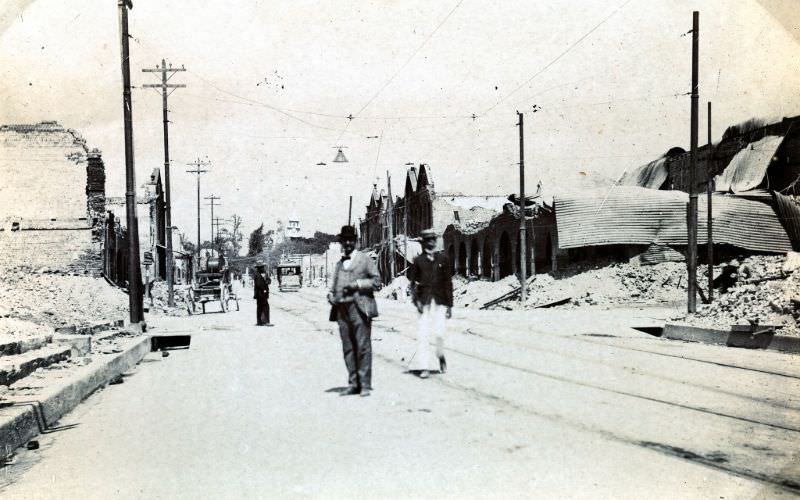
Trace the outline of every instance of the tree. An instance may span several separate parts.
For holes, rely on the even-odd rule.
[[[248,256],[253,256],[260,255],[264,250],[264,238],[263,227],[263,222],[259,227],[250,234],[248,245]]]

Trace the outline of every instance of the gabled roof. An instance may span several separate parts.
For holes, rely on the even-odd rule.
[[[433,179],[432,179],[430,166],[426,164],[421,164],[420,166],[417,183],[417,190],[427,186],[433,187]]]
[[[411,166],[407,171],[406,182],[405,190],[407,194],[409,192],[413,193],[417,190],[417,172],[416,167]]]

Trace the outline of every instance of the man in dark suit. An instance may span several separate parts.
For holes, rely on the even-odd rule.
[[[423,252],[415,258],[408,272],[412,299],[419,313],[418,338],[417,350],[409,365],[409,371],[418,372],[421,378],[427,378],[430,371],[446,372],[446,361],[444,353],[445,320],[452,317],[453,289],[449,260],[440,252],[436,252],[437,236],[434,230],[426,229],[421,232]],[[432,335],[435,341],[435,359],[431,354],[429,339]]]
[[[253,279],[254,287],[254,297],[257,307],[257,326],[273,326],[270,322],[269,291],[269,286],[271,279],[266,271],[266,267],[262,260],[256,261],[255,271]]]
[[[372,390],[371,381],[371,322],[378,314],[373,292],[381,288],[380,276],[375,262],[366,254],[355,250],[357,235],[354,227],[348,225],[341,228],[339,239],[343,253],[341,261],[337,263],[334,272],[332,286],[328,294],[328,300],[332,307],[330,320],[338,322],[342,342],[344,359],[348,372],[348,388],[339,395],[355,395],[368,396]]]

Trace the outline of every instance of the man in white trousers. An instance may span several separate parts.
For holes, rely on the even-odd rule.
[[[452,277],[449,262],[442,252],[436,252],[437,236],[433,229],[425,229],[421,233],[423,252],[413,260],[408,275],[413,303],[420,314],[418,336],[417,350],[409,365],[409,371],[419,373],[420,378],[427,378],[431,371],[445,372],[447,367],[444,352],[444,339],[447,319],[451,318],[453,297]],[[430,339],[434,339],[435,353],[431,352]]]

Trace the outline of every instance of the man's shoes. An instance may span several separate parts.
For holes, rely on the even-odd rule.
[[[271,323],[266,323],[262,325],[265,326],[271,327],[275,325]]]
[[[427,379],[429,376],[429,371],[427,370],[422,370],[419,375],[419,377],[423,379]]]
[[[444,356],[440,356],[439,359],[440,369],[440,373],[445,374],[447,369],[447,365],[446,360]]]
[[[366,397],[370,396],[371,392],[371,389],[367,388],[362,388],[362,389],[360,392],[360,396],[362,397]]]
[[[349,387],[349,388],[339,393],[340,396],[347,396],[356,395],[360,393],[361,392],[358,388],[354,387]]]

